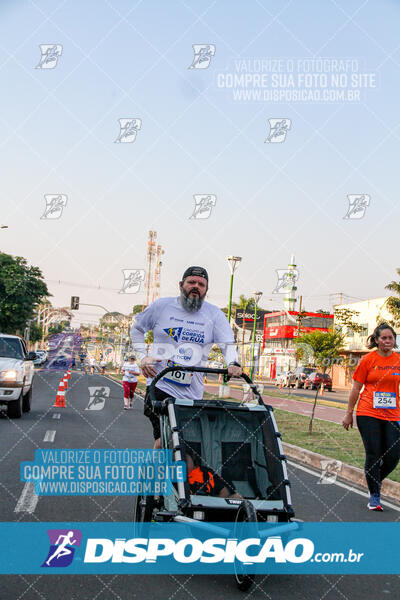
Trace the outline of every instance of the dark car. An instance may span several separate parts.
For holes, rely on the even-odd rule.
[[[290,374],[288,383],[289,387],[302,388],[307,377],[312,373],[315,372],[315,368],[299,366],[294,369],[294,371]]]
[[[314,372],[309,375],[306,379],[304,383],[304,389],[316,389],[320,387],[323,383],[325,389],[332,392],[332,381],[331,377],[327,374],[320,373],[318,372]]]
[[[65,368],[69,368],[71,364],[71,357],[64,354],[62,354],[55,356],[55,358],[51,361],[51,365],[53,369],[58,367]]]

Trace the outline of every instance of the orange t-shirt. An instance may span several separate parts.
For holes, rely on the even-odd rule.
[[[353,379],[358,382],[364,384],[364,388],[360,396],[357,408],[356,414],[360,416],[371,416],[380,419],[394,421],[400,421],[399,389],[400,381],[400,355],[394,352],[389,357],[382,357],[375,350],[362,358],[354,373]],[[385,408],[383,409],[373,407],[374,393],[390,393],[395,394],[396,409]]]

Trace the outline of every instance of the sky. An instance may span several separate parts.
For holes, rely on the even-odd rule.
[[[95,304],[127,314],[133,305],[144,303],[143,284],[137,293],[122,293],[124,269],[146,269],[147,232],[154,229],[165,252],[161,272],[161,296],[175,295],[184,269],[191,264],[207,267],[210,279],[208,300],[222,307],[228,303],[230,271],[225,257],[236,254],[243,259],[235,274],[233,299],[262,290],[261,307],[268,309],[283,307],[283,294],[273,293],[278,281],[276,270],[285,268],[294,253],[299,276],[297,286],[306,310],[330,309],[343,292],[343,302],[386,296],[385,285],[396,278],[399,216],[397,159],[399,147],[398,101],[400,73],[399,2],[382,0],[214,1],[43,1],[16,0],[0,4],[0,144],[2,164],[0,223],[9,227],[0,231],[0,251],[24,257],[42,270],[55,306],[68,306],[72,295],[79,296],[82,304]],[[53,68],[39,68],[43,44],[54,45],[59,55]],[[212,197],[209,218],[192,218],[196,196]],[[47,198],[60,195],[64,204],[58,218],[43,218]],[[136,133],[120,144],[120,119],[138,119]],[[81,306],[79,320],[95,321],[104,310]],[[196,55],[193,45],[210,46],[208,57],[191,67]],[[350,202],[361,202],[361,209],[347,218]],[[273,128],[283,122],[283,134]]]

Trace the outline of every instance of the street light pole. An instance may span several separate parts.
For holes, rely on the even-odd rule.
[[[262,292],[258,291],[253,292],[253,294],[255,300],[254,319],[253,329],[252,342],[252,350],[251,367],[250,376],[251,380],[253,378],[254,368],[254,361],[255,339],[256,325],[257,311],[258,303],[262,295]]]
[[[232,308],[232,303],[233,283],[234,273],[236,269],[241,262],[242,258],[238,256],[228,256],[227,259],[231,271],[230,284],[229,298],[228,307],[228,314],[227,316],[229,324],[230,324]],[[219,388],[219,396],[223,398],[229,396],[229,388],[223,378],[222,383]],[[221,375],[220,380],[221,382]]]
[[[228,306],[228,315],[227,317],[230,324],[231,314],[232,303],[233,283],[234,273],[236,269],[240,263],[242,259],[241,257],[235,256],[228,256],[227,258],[230,268],[231,271],[230,284],[229,301]]]

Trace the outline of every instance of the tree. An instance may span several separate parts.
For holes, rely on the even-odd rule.
[[[340,356],[343,344],[344,336],[339,330],[326,332],[316,331],[302,335],[295,340],[297,347],[297,355],[299,359],[303,359],[307,356],[307,363],[311,364],[325,373],[328,367],[332,365]],[[309,425],[309,435],[312,435],[312,427],[318,396],[319,389],[317,389]]]
[[[137,305],[134,305],[132,309],[132,315],[135,315],[141,313],[143,309],[143,305],[141,304]]]
[[[239,297],[239,302],[232,302],[231,309],[232,307],[232,312],[237,309],[247,309],[253,311],[254,311],[255,307],[255,302],[254,298],[250,297],[248,298],[243,294],[242,293]],[[228,312],[228,306],[225,307],[221,309],[227,316]],[[261,310],[260,306],[257,308]]]
[[[208,356],[208,360],[221,362],[221,366],[225,364],[225,360],[223,355],[218,345],[214,344],[211,348]]]
[[[345,308],[335,309],[335,320],[338,327],[343,333],[347,333],[351,332],[358,333],[362,333],[364,329],[360,324],[354,322],[354,318],[360,314],[359,311],[354,310]],[[343,328],[347,328],[345,332],[343,332]]]
[[[51,336],[60,333],[66,329],[70,325],[69,321],[61,321],[50,326],[47,333],[46,340]]]
[[[35,313],[38,306],[46,297],[51,296],[39,267],[29,266],[25,258],[21,257],[14,257],[4,253],[0,253],[0,331],[11,334],[21,333],[27,325],[28,321],[33,319]]]
[[[145,343],[148,344],[152,344],[154,340],[154,337],[153,330],[149,330],[149,331],[145,333]]]
[[[400,282],[393,281],[386,285],[385,289],[395,293],[395,296],[391,296],[386,300],[385,304],[387,308],[391,314],[393,318],[389,323],[392,327],[400,327]],[[400,276],[400,268],[397,268],[396,271],[398,276]]]
[[[30,326],[29,339],[32,344],[36,342],[41,341],[43,333],[43,331],[41,327],[36,323],[32,322]]]

